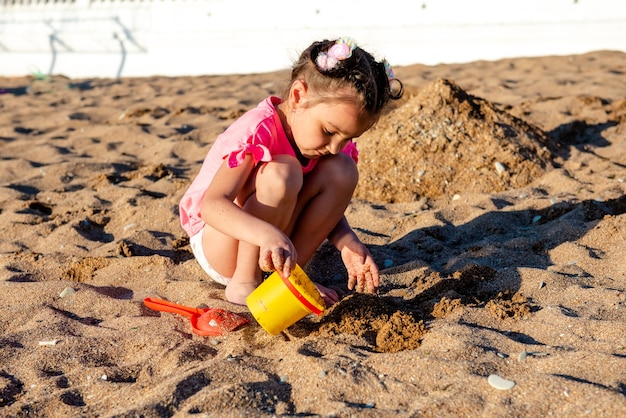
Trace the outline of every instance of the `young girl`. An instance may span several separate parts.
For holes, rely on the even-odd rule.
[[[342,38],[338,40],[315,42],[304,51],[293,67],[290,86],[282,98],[269,97],[232,124],[213,144],[198,174],[180,203],[181,224],[189,235],[191,248],[200,265],[214,281],[224,284],[226,299],[237,304],[245,304],[245,298],[262,282],[262,271],[276,271],[287,278],[296,264],[305,265],[326,238],[339,250],[348,273],[348,289],[373,293],[379,285],[378,269],[370,253],[351,228],[344,215],[358,181],[356,144],[352,141],[374,125],[387,101],[402,97],[402,84],[394,76],[386,61],[376,61],[373,56],[359,47],[350,39]],[[338,294],[333,290],[317,285],[328,307],[338,301]]]

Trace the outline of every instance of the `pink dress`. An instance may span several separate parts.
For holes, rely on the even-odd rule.
[[[272,155],[289,155],[297,157],[286,135],[275,107],[282,99],[272,96],[264,100],[255,108],[245,113],[217,138],[207,155],[198,174],[181,200],[179,207],[182,227],[190,237],[201,231],[205,224],[201,217],[201,208],[203,196],[223,161],[227,159],[229,167],[237,167],[243,162],[246,154],[252,154],[255,163],[272,161]],[[351,141],[341,150],[351,156],[356,163],[358,159],[358,151],[355,143]],[[317,163],[318,159],[311,159],[302,169],[304,174],[311,172]]]

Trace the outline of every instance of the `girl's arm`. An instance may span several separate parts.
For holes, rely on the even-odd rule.
[[[279,229],[273,225],[246,212],[233,201],[239,196],[243,202],[249,196],[242,196],[246,183],[253,172],[255,165],[253,157],[247,153],[243,162],[238,166],[230,168],[226,160],[222,163],[203,198],[201,216],[206,223],[215,229],[237,240],[249,243],[260,247],[259,266],[266,271],[275,270],[288,277],[297,260],[297,253],[290,239]]]
[[[348,272],[348,288],[351,290],[355,288],[359,292],[375,293],[379,283],[379,273],[378,268],[366,246],[360,240],[350,226],[344,215],[337,225],[329,235],[328,239],[340,252],[345,266]]]

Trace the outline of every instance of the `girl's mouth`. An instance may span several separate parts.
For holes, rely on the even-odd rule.
[[[306,155],[306,158],[313,159],[317,159],[323,156],[324,155],[321,151],[315,150],[313,151],[312,151]]]

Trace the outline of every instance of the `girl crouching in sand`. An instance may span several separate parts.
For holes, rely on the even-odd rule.
[[[245,305],[245,299],[262,281],[262,271],[276,271],[286,279],[297,263],[303,267],[326,238],[339,250],[348,273],[348,289],[373,293],[379,285],[378,269],[370,253],[351,228],[344,215],[358,181],[356,139],[377,121],[388,100],[402,97],[402,84],[396,79],[386,61],[376,61],[373,56],[356,45],[353,40],[342,38],[338,40],[315,42],[304,51],[293,67],[290,86],[282,98],[269,97],[232,124],[213,144],[198,174],[180,202],[181,224],[190,237],[191,248],[200,265],[213,280],[226,285],[225,296],[231,302]],[[328,307],[338,301],[338,294],[333,290],[316,284]]]

